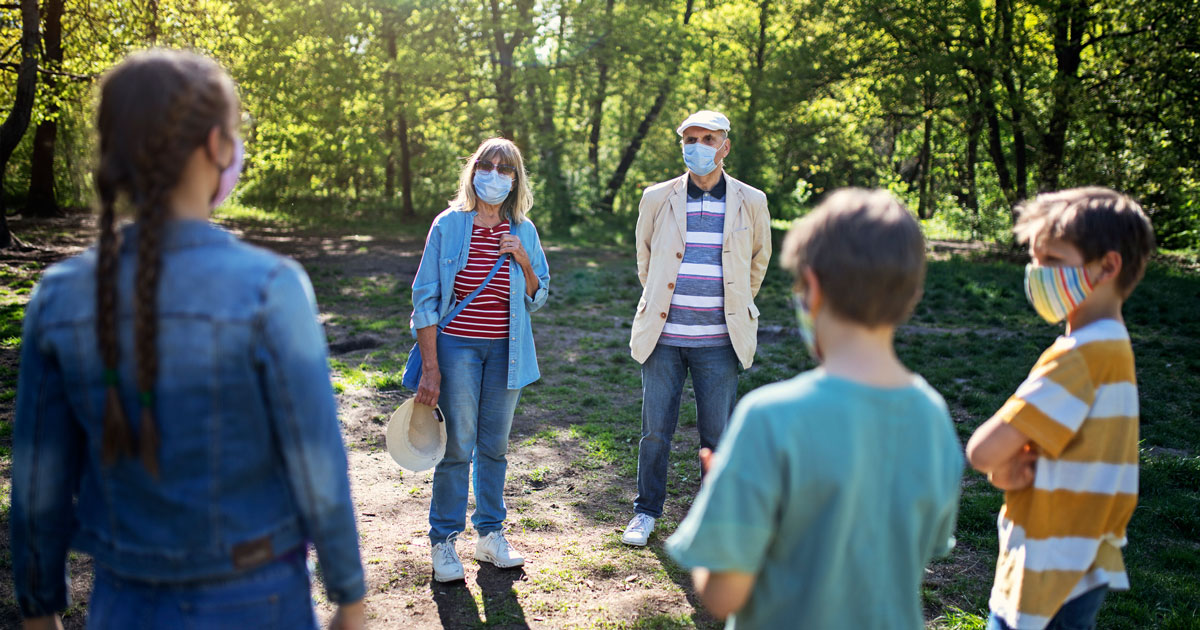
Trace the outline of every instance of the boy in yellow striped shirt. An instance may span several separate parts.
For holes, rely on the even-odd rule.
[[[1129,588],[1121,552],[1128,523],[1136,506],[1138,485],[1138,403],[1133,353],[1120,309],[1142,277],[1155,241],[1151,225],[1138,203],[1110,189],[1092,187],[1042,194],[1022,207],[1014,231],[1020,242],[1028,242],[1032,263],[1026,267],[1025,292],[1036,311],[1050,323],[1067,322],[1066,333],[1043,353],[1024,382],[997,413],[978,428],[967,445],[968,462],[1007,494],[998,519],[1000,550],[990,602],[989,630],[1092,628],[1107,591]]]

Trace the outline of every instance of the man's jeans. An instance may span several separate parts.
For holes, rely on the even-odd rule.
[[[1100,586],[1084,593],[1064,603],[1048,624],[1044,630],[1093,630],[1096,626],[1096,618],[1108,591],[1108,586]],[[990,613],[986,630],[1011,630],[1009,626],[994,613]]]
[[[435,469],[429,518],[430,526],[429,536],[433,544],[443,543],[450,534],[464,530],[470,467],[474,464],[473,484],[477,506],[471,520],[479,537],[501,530],[506,516],[503,494],[507,465],[508,438],[521,389],[507,389],[509,339],[474,339],[439,333],[437,341],[438,361],[442,379],[439,406],[445,418],[448,440],[444,458]]]
[[[694,348],[677,347],[658,344],[642,366],[643,397],[642,414],[642,428],[638,458],[638,494],[635,500],[635,511],[656,518],[661,516],[664,505],[671,443],[677,424],[683,384],[690,370],[696,399],[698,428],[702,447],[715,448],[726,426],[736,400],[738,379],[738,360],[732,345]]]

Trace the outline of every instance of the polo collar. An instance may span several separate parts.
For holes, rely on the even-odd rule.
[[[687,195],[689,199],[701,199],[706,192],[713,198],[720,200],[724,200],[726,196],[726,176],[722,173],[720,180],[708,191],[704,191],[695,184],[689,175],[685,175],[687,182]]]

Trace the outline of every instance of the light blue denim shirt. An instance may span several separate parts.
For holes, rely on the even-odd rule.
[[[413,310],[410,322],[414,336],[417,329],[435,325],[455,306],[454,286],[456,274],[467,266],[475,210],[468,212],[451,208],[444,211],[435,218],[427,238],[420,265],[413,282]],[[539,287],[532,297],[527,294],[524,274],[519,265],[510,257],[510,299],[508,389],[519,389],[537,380],[540,376],[532,331],[530,314],[540,308],[547,301],[550,278],[547,261],[536,229],[530,220],[510,224],[510,233],[518,237],[529,257],[533,269],[539,280]]]
[[[159,294],[158,369],[153,408],[160,435],[160,479],[152,479],[137,459],[123,459],[108,468],[100,462],[106,383],[96,335],[96,250],[49,267],[33,294],[25,315],[14,432],[11,522],[14,576],[18,602],[25,617],[49,614],[68,606],[65,565],[68,548],[79,550],[122,577],[164,584],[221,578],[314,542],[331,602],[358,601],[365,591],[345,455],[327,364],[325,338],[315,315],[315,299],[307,276],[296,262],[246,244],[206,221],[171,221],[164,230]],[[119,391],[133,431],[137,432],[138,418],[131,301],[138,231],[125,228],[118,275]]]

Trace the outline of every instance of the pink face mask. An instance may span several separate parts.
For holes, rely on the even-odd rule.
[[[234,156],[230,164],[220,172],[218,187],[210,203],[210,209],[216,209],[229,195],[235,186],[243,167],[244,145],[240,137],[235,137]]]

